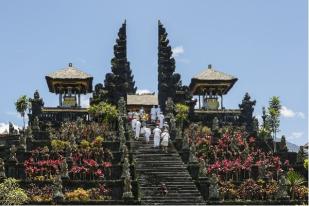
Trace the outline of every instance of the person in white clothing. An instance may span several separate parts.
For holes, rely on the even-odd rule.
[[[140,111],[139,109],[139,114],[140,116],[144,115],[144,111],[145,112],[143,107],[141,107]]]
[[[131,126],[133,131],[135,132],[136,125],[137,119],[134,117],[131,122]]]
[[[161,112],[158,118],[159,118],[159,128],[162,129],[164,125],[164,115],[161,113],[163,112]]]
[[[160,105],[158,105],[156,109],[156,116],[158,119],[161,112]]]
[[[141,125],[142,125],[140,132],[141,135],[144,135],[145,133],[145,131],[146,125],[143,121]]]
[[[140,135],[141,126],[141,122],[138,120],[136,121],[135,132],[135,139],[138,140]]]
[[[170,136],[168,130],[166,129],[165,128],[162,134],[161,133],[161,138],[162,140],[161,145],[163,149],[164,152],[167,153],[168,143],[169,145],[169,140]]]
[[[147,143],[149,143],[149,138],[151,134],[151,129],[145,126],[144,125],[145,129],[144,128],[145,132],[145,134],[144,135],[146,144]]]
[[[160,140],[161,130],[158,126],[153,130],[154,138],[154,148],[156,148],[160,146]]]
[[[157,117],[156,113],[156,109],[154,105],[151,109],[151,113],[150,111],[151,117],[151,121],[154,122],[156,121]]]

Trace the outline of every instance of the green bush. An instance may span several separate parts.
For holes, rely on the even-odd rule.
[[[189,108],[187,105],[178,103],[177,105],[176,103],[176,120],[179,121],[183,121],[187,119],[188,118]]]
[[[21,205],[27,202],[28,201],[28,197],[25,191],[19,187],[19,184],[18,184],[16,179],[12,178],[9,178],[4,180],[4,182],[0,184],[0,204],[5,205]]]
[[[53,150],[58,152],[61,151],[65,150],[66,148],[70,146],[70,143],[68,141],[64,141],[55,139],[51,141],[51,146]]]
[[[96,105],[92,105],[88,110],[89,113],[93,115],[93,116],[97,118],[99,117],[103,117],[103,122],[106,123],[110,122],[111,121],[116,119],[118,115],[118,111],[116,107],[116,106],[113,105],[106,102],[101,102],[100,104]]]

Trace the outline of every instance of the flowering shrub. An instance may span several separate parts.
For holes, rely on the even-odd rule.
[[[59,151],[63,151],[70,145],[68,141],[64,141],[56,139],[55,139],[51,141],[51,146],[53,150],[59,152]]]
[[[65,199],[71,201],[79,201],[98,200],[107,200],[111,199],[110,192],[112,191],[104,186],[106,185],[100,184],[98,188],[93,188],[86,190],[82,188],[79,188],[73,191],[67,192],[65,194]]]
[[[25,172],[28,179],[44,180],[51,179],[52,176],[56,174],[57,174],[60,169],[60,165],[62,164],[63,160],[58,160],[60,159],[55,160],[49,159],[51,160],[44,160],[36,161],[32,158],[30,157],[29,159],[24,161]]]
[[[39,187],[33,184],[31,184],[29,190],[28,188],[27,193],[31,201],[38,202],[47,201],[51,201],[52,199],[52,187],[47,185],[43,187]]]
[[[87,191],[82,188],[79,188],[71,192],[66,192],[65,195],[65,199],[71,201],[86,201],[90,199],[88,191]]]
[[[232,199],[230,200],[237,199],[238,197],[238,193],[236,185],[235,185],[230,181],[226,181],[228,182],[221,182],[220,185],[219,192],[220,190],[220,195],[221,195],[223,199]]]
[[[256,183],[253,179],[246,179],[240,186],[238,192],[241,199],[250,200],[257,199],[261,199],[263,195],[263,190],[261,186]]]
[[[303,200],[308,198],[309,188],[306,186],[296,186],[293,188],[294,192],[293,190],[296,199],[301,199]]]

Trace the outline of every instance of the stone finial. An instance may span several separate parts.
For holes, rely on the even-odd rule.
[[[61,175],[57,175],[54,180],[53,183],[53,200],[56,202],[64,200],[64,195],[62,191],[63,185],[62,187],[62,182]]]
[[[219,182],[217,175],[213,173],[210,178],[209,183],[210,183],[209,190],[209,199],[219,199],[219,191],[218,180]]]
[[[3,159],[1,157],[0,159],[0,180],[5,179],[6,178],[5,169],[5,164]]]

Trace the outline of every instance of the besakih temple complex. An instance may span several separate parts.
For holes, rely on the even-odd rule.
[[[159,21],[158,26],[158,94],[136,94],[135,80],[127,56],[126,21],[120,27],[114,50],[114,56],[111,61],[111,73],[106,74],[104,82],[96,84],[93,89],[93,77],[77,68],[70,62],[67,67],[47,75],[46,80],[49,91],[59,96],[59,106],[47,107],[37,90],[30,99],[29,120],[27,129],[17,132],[11,124],[9,134],[1,135],[0,144],[0,181],[4,181],[9,177],[17,178],[29,197],[28,204],[145,204],[181,205],[186,204],[300,204],[309,203],[299,190],[292,197],[288,193],[288,185],[285,174],[289,170],[295,170],[307,179],[308,170],[302,165],[307,155],[302,147],[298,153],[288,151],[284,137],[276,143],[277,151],[272,149],[274,141],[270,138],[260,138],[258,122],[253,113],[256,102],[246,93],[238,108],[225,108],[224,98],[239,79],[214,68],[210,65],[200,73],[192,77],[190,85],[183,85],[180,74],[176,73],[175,60],[172,56],[172,50],[163,24]],[[167,153],[153,147],[153,136],[148,144],[140,139],[134,139],[134,134],[126,112],[135,112],[142,108],[149,114],[152,106],[160,106],[166,118],[171,138]],[[81,105],[81,95],[93,94],[88,103],[92,106],[108,103],[116,107],[119,112],[116,118],[103,121]],[[188,116],[183,120],[176,120],[177,114],[174,106],[179,103],[188,107]],[[152,122],[142,122],[152,129],[156,126]],[[99,113],[98,117],[103,117],[105,113]],[[262,118],[266,123],[266,114]],[[271,191],[264,192],[271,187]]]

